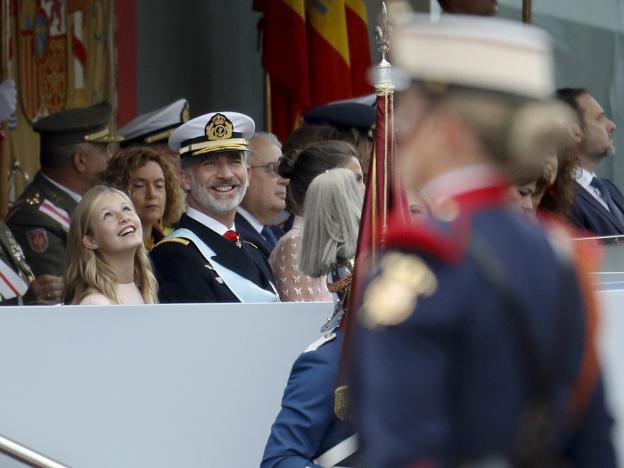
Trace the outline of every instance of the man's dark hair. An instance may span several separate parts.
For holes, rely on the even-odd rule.
[[[579,124],[584,128],[584,118],[583,111],[580,106],[577,99],[583,94],[587,94],[587,90],[584,88],[571,88],[561,88],[556,91],[556,98],[568,104],[575,112],[579,120]]]

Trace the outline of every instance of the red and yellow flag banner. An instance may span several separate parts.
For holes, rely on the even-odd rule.
[[[270,80],[271,129],[283,141],[296,126],[298,119],[307,109],[333,101],[362,95],[372,92],[372,87],[366,82],[366,72],[371,64],[366,9],[363,0],[255,0],[253,8],[264,13],[260,25],[263,36],[263,66]]]

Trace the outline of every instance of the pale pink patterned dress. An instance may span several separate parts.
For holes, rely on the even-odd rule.
[[[269,262],[274,274],[277,289],[282,302],[304,302],[333,301],[333,296],[327,289],[325,277],[313,278],[306,275],[297,268],[298,262],[298,253],[303,233],[303,219],[296,215],[291,230],[281,238],[270,256]]]

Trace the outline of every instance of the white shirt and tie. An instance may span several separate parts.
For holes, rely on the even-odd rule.
[[[584,189],[609,212],[624,226],[624,214],[614,201],[604,181],[602,181],[596,174],[577,166],[574,176],[576,181]]]

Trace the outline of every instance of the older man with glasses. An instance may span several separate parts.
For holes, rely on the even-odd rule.
[[[279,161],[282,155],[280,142],[273,134],[257,132],[249,143],[249,160],[251,171],[250,184],[237,213],[235,221],[243,239],[255,244],[268,259],[280,235],[279,228],[274,226],[280,213],[285,209],[286,189],[289,181],[278,175]]]

